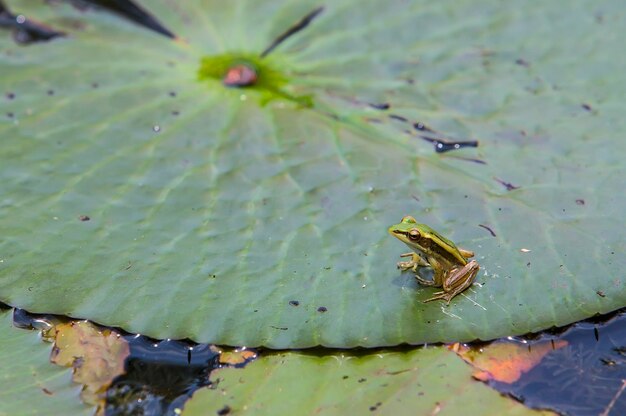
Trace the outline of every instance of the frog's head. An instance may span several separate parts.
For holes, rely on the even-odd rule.
[[[445,258],[448,260],[453,259],[462,265],[466,264],[464,257],[453,242],[443,237],[434,230],[425,224],[419,223],[412,216],[405,216],[399,223],[390,227],[388,232],[406,244],[412,249],[427,254],[437,255],[440,259]],[[464,250],[470,257],[474,254]]]
[[[388,229],[389,233],[396,237],[405,243],[409,245],[415,245],[415,242],[419,240],[421,236],[420,229],[419,231],[420,226],[415,219],[411,216],[406,216],[402,218],[400,223],[393,225]]]

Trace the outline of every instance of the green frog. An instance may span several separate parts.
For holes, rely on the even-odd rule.
[[[404,271],[411,269],[415,274],[417,281],[423,285],[443,288],[441,292],[436,292],[433,296],[423,302],[428,302],[440,299],[450,303],[451,299],[471,286],[480,268],[476,260],[466,260],[474,256],[473,252],[459,248],[451,241],[445,238],[427,225],[418,223],[412,216],[405,216],[399,224],[394,225],[389,228],[389,233],[403,242],[413,250],[413,252],[402,254],[401,257],[411,257],[409,261],[398,262],[397,266]],[[429,267],[433,268],[433,280],[425,280],[417,274],[418,267]]]

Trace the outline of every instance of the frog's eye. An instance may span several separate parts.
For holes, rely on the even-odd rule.
[[[404,217],[403,217],[401,222],[404,223],[412,224],[416,224],[417,223],[415,219],[411,216],[406,216]]]
[[[420,237],[420,233],[418,229],[416,228],[414,228],[410,230],[408,234],[409,235],[409,239],[414,240],[414,241],[419,239]]]

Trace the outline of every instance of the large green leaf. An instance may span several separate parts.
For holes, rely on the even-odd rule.
[[[404,353],[384,351],[379,353],[362,356],[346,353],[337,353],[320,357],[314,354],[288,353],[265,356],[242,369],[221,369],[211,374],[215,384],[212,388],[204,388],[195,392],[184,408],[183,416],[215,415],[230,409],[234,414],[273,415],[279,414],[326,415],[366,414],[421,415],[435,414],[442,415],[474,414],[489,415],[545,415],[553,413],[532,411],[512,399],[503,396],[481,383],[471,378],[471,368],[466,365],[451,352],[442,347],[433,347]]]
[[[51,345],[43,343],[37,332],[17,329],[12,326],[12,314],[8,311],[0,311],[0,384],[0,416],[17,415],[87,415],[93,413],[93,408],[86,407],[80,400],[80,386],[74,385],[71,380],[71,370],[57,367],[49,362]]]
[[[22,1],[12,6],[70,34],[67,38],[26,47],[16,46],[7,34],[0,41],[2,104],[0,162],[0,300],[31,310],[69,314],[160,338],[175,337],[215,343],[279,348],[321,345],[345,347],[495,338],[564,324],[626,305],[624,278],[623,190],[626,74],[619,61],[626,23],[613,2],[569,2],[567,8],[553,2],[533,2],[511,10],[491,1],[377,2],[373,4],[346,0],[330,3],[319,17],[262,61],[262,70],[282,73],[280,90],[227,89],[218,80],[197,80],[203,56],[253,56],[318,3],[268,1],[149,3],[150,11],[181,38],[174,42],[111,15]],[[406,248],[387,234],[386,228],[410,213],[477,255],[481,268],[476,285],[446,307],[439,303],[422,304],[433,290],[418,286],[409,273],[401,274],[394,265]],[[390,114],[421,122],[454,138],[480,140],[480,147],[439,155],[411,126]],[[389,103],[390,110],[376,110],[366,103]],[[482,165],[454,156],[483,160]]]

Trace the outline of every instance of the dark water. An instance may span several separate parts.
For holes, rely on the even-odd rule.
[[[542,361],[513,384],[490,382],[491,386],[518,399],[529,407],[540,409],[551,409],[563,415],[590,416],[604,415],[615,416],[626,415],[626,347],[626,309],[612,315],[580,322],[565,329],[545,332],[533,337],[525,339],[531,347],[534,342],[549,340],[566,340],[568,345],[547,354]]]
[[[209,373],[220,366],[218,361],[219,355],[207,344],[197,344],[189,342],[172,340],[156,341],[143,336],[124,336],[129,341],[130,354],[125,363],[126,373],[116,378],[107,391],[106,400],[105,415],[176,415],[175,410],[183,407],[185,403],[198,388],[209,386]]]
[[[489,385],[499,391],[518,399],[528,407],[540,409],[550,409],[560,414],[577,416],[598,415],[615,416],[626,415],[626,308],[612,314],[576,323],[570,326],[514,339],[495,341],[518,343],[531,350],[535,344],[561,340],[567,341],[567,346],[555,349],[547,354],[540,363],[512,384],[492,381]],[[125,363],[126,373],[116,378],[107,390],[105,415],[174,415],[199,387],[211,387],[209,373],[220,366],[218,352],[208,344],[197,344],[190,341],[165,340],[160,341],[139,335],[128,334],[118,330],[129,343],[130,354]],[[19,327],[33,329],[47,329],[54,323],[70,320],[60,316],[32,314],[20,309],[14,309],[14,324]],[[325,349],[315,349],[316,355],[324,355]],[[361,350],[367,355],[370,350]]]
[[[184,404],[198,388],[210,386],[209,375],[212,370],[222,367],[217,349],[208,344],[200,344],[183,340],[156,340],[140,335],[130,334],[115,328],[128,343],[130,352],[124,363],[125,374],[116,377],[107,389],[104,414],[110,416],[132,415],[157,416],[177,415],[176,410],[182,408]],[[47,330],[56,324],[71,321],[68,317],[45,314],[33,314],[21,309],[14,309],[13,320],[16,327],[26,329]],[[241,368],[246,363],[235,366]]]

